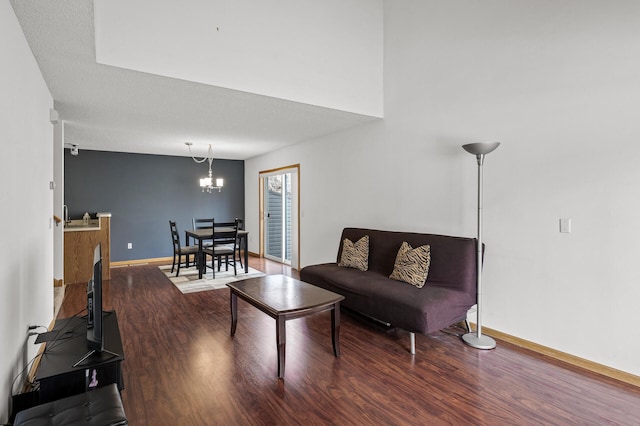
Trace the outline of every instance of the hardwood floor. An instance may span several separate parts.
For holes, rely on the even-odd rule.
[[[131,425],[177,425],[374,424],[378,425],[427,424],[640,424],[640,389],[550,359],[499,341],[496,350],[482,351],[466,347],[455,334],[463,331],[454,328],[434,336],[416,335],[417,355],[410,356],[408,332],[387,330],[348,312],[343,312],[340,332],[341,358],[335,358],[332,351],[329,312],[287,322],[286,373],[284,381],[276,378],[277,368],[274,320],[243,301],[238,302],[239,319],[235,336],[230,338],[229,290],[225,289],[182,295],[155,265],[114,268],[105,286],[105,309],[115,309],[118,315],[125,353],[123,367],[125,386],[122,396],[127,416]],[[85,285],[68,286],[59,319],[77,314],[85,304]],[[283,273],[297,277],[297,272],[272,262],[251,257],[249,266],[271,273]]]

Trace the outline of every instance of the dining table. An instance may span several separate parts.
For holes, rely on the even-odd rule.
[[[203,243],[210,240],[213,241],[214,231],[217,232],[231,232],[235,229],[231,227],[225,226],[217,227],[213,228],[204,228],[189,230],[185,230],[185,242],[188,247],[191,237],[197,243],[198,247],[197,262],[199,279],[201,279],[206,269],[205,259],[203,249]],[[244,269],[245,273],[248,273],[248,231],[239,229],[237,232],[239,242],[242,247],[244,260]]]

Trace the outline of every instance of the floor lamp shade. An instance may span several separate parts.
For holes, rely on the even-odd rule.
[[[478,168],[478,198],[477,221],[477,246],[476,250],[477,256],[476,262],[477,266],[477,325],[475,333],[471,332],[463,335],[462,338],[466,345],[479,349],[492,349],[496,347],[496,341],[490,337],[482,335],[482,263],[483,259],[482,252],[483,243],[482,236],[482,223],[483,219],[482,215],[483,197],[483,165],[485,156],[498,148],[500,142],[489,142],[487,143],[475,143],[463,145],[462,148],[466,151],[476,156]]]

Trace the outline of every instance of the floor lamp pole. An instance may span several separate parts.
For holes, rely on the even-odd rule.
[[[477,234],[476,261],[477,271],[476,275],[477,285],[477,324],[475,333],[470,332],[462,336],[464,343],[472,347],[479,349],[492,349],[496,347],[496,341],[488,336],[482,334],[482,273],[483,247],[482,232],[483,218],[482,214],[483,204],[483,165],[485,155],[493,151],[499,146],[499,142],[491,143],[476,143],[463,145],[464,150],[476,156],[478,167],[478,198],[477,221]]]

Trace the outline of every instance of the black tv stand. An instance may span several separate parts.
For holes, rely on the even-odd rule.
[[[87,346],[86,331],[86,317],[75,317],[57,320],[52,331],[66,338],[48,342],[42,355],[41,360],[35,379],[40,383],[39,402],[42,403],[87,391],[87,377],[95,375],[98,382],[97,388],[113,383],[118,385],[119,390],[124,390],[124,384],[121,365],[124,358],[124,353],[116,313],[112,311],[103,315],[104,347],[109,350],[95,351]]]

